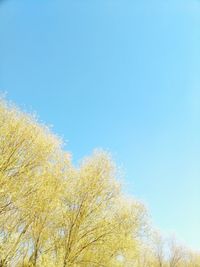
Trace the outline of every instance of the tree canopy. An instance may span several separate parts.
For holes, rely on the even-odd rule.
[[[200,266],[199,254],[187,251],[175,242],[171,242],[168,248],[170,253],[166,253],[164,248],[166,244],[158,234],[152,234],[147,211],[143,204],[135,199],[128,198],[122,191],[118,171],[109,153],[102,151],[95,151],[91,156],[84,159],[78,167],[73,166],[69,152],[63,150],[62,141],[50,131],[48,127],[41,124],[32,116],[24,113],[14,106],[1,99],[0,104],[0,266],[33,267],[33,266],[64,267],[72,266],[77,267],[93,267],[97,266],[112,267],[134,267],[167,266],[171,267],[186,266]]]

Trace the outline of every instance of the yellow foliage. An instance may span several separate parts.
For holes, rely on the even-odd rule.
[[[169,265],[163,258],[158,260],[158,251],[155,251],[155,245],[145,245],[144,239],[147,235],[147,214],[143,205],[137,201],[128,199],[123,195],[120,184],[117,178],[117,169],[110,156],[102,151],[95,151],[92,156],[87,158],[76,169],[71,163],[69,153],[64,152],[62,148],[62,142],[44,126],[38,123],[36,119],[22,112],[1,99],[0,104],[0,267],[84,267],[135,267],[146,267],[157,266],[158,261],[162,266],[179,267]],[[183,265],[183,259],[175,261],[183,266],[198,266],[199,257],[193,255],[187,258],[188,265]],[[175,259],[183,258],[180,249],[174,249],[172,255],[178,252]],[[175,262],[173,257],[170,262]]]

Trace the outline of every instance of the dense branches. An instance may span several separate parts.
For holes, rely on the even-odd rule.
[[[128,199],[123,195],[118,181],[116,168],[108,154],[102,151],[95,152],[92,156],[87,158],[76,168],[72,165],[69,154],[63,151],[60,140],[50,133],[49,129],[40,124],[32,117],[23,113],[3,100],[0,103],[0,266],[27,267],[35,266],[62,267],[96,267],[123,267],[146,267],[157,266],[161,267],[198,266],[199,258],[197,254],[187,253],[174,242],[171,243],[170,252],[167,259],[163,241],[159,236],[151,235],[148,230],[147,215],[144,206],[135,200]],[[143,241],[150,237],[154,236],[151,242]]]
[[[132,259],[132,251],[136,251],[137,245],[137,238],[141,233],[144,224],[145,212],[142,205],[134,201],[126,201],[122,195],[119,184],[116,179],[116,169],[109,156],[103,152],[97,152],[83,161],[79,168],[74,168],[71,164],[69,155],[63,152],[59,140],[45,127],[40,125],[30,116],[24,114],[15,108],[2,101],[0,107],[0,183],[1,187],[0,196],[0,232],[1,266],[119,266]]]

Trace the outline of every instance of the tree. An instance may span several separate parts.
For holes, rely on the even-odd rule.
[[[117,174],[116,168],[109,155],[102,151],[95,152],[91,157],[85,159],[78,168],[73,167],[68,153],[63,151],[61,142],[55,135],[51,134],[48,128],[38,123],[36,119],[20,111],[16,108],[2,100],[0,104],[0,202],[0,238],[1,266],[56,266],[60,267],[73,266],[132,266],[137,254],[140,236],[144,230],[146,222],[146,211],[141,203],[134,200],[129,200],[122,194],[121,187],[116,178]]]
[[[36,218],[39,212],[45,207],[44,197],[46,193],[46,201],[50,200],[53,185],[49,186],[47,191],[46,184],[55,183],[56,171],[61,162],[66,162],[66,158],[61,151],[60,140],[49,132],[48,128],[38,124],[34,118],[21,112],[16,108],[2,100],[0,103],[0,189],[0,226],[1,248],[1,257],[2,265],[8,262],[14,265],[17,258],[27,250],[33,244],[28,244],[28,240],[30,233],[34,228],[34,223],[36,226]]]
[[[41,124],[33,117],[22,112],[17,108],[1,99],[0,104],[0,267],[145,267],[200,267],[200,253],[188,251],[172,239],[167,243],[160,233],[154,231],[148,221],[148,216],[144,205],[137,200],[129,198],[124,194],[119,181],[117,168],[109,154],[103,151],[95,151],[91,156],[84,159],[79,166],[73,166],[70,157],[70,153],[63,151],[62,143],[58,137],[51,133],[48,127]]]
[[[170,240],[169,238],[169,260],[168,258],[169,263],[169,267],[177,267],[182,265],[184,261],[185,255],[185,249],[180,245],[178,243],[174,237],[173,236]]]
[[[141,230],[144,211],[142,205],[126,202],[122,197],[119,184],[115,181],[115,167],[108,155],[103,152],[97,152],[91,157],[86,159],[78,170],[71,171],[65,182],[65,191],[62,200],[62,214],[55,242],[56,253],[60,255],[58,259],[62,259],[62,267],[75,265],[80,266],[113,266],[113,262],[117,262],[119,254],[125,260],[127,256],[126,252],[130,249],[134,249],[135,245],[135,240],[132,235],[137,233]],[[68,193],[68,188],[72,189]]]
[[[165,248],[165,241],[161,234],[157,231],[154,231],[152,237],[152,249],[154,256],[154,266],[157,267],[164,267],[165,265],[165,255],[166,257]]]

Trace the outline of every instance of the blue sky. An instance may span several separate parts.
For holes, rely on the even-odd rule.
[[[0,90],[7,93],[7,97],[26,110],[36,111],[45,123],[54,125],[54,131],[67,141],[66,149],[72,152],[75,163],[94,149],[100,147],[109,150],[118,164],[125,170],[125,191],[145,201],[148,205],[154,224],[164,232],[173,231],[182,241],[195,248],[200,248],[200,233],[199,229],[200,213],[200,57],[200,2],[196,0],[97,0],[0,0]]]

